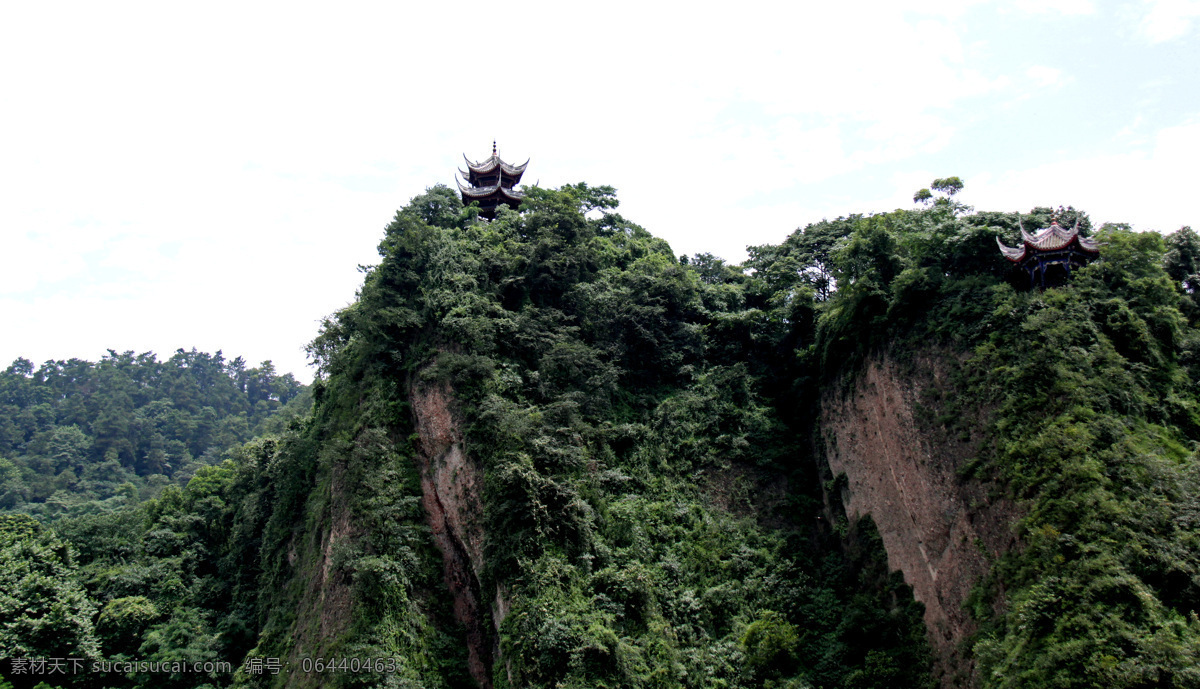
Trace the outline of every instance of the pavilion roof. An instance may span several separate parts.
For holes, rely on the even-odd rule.
[[[515,201],[519,201],[525,199],[525,194],[505,186],[499,183],[495,185],[480,187],[465,186],[456,180],[459,189],[464,198],[464,202],[468,199],[485,199],[497,194],[507,199]]]
[[[519,180],[525,169],[528,164],[529,160],[519,165],[511,165],[503,161],[497,154],[493,153],[494,154],[480,162],[474,162],[463,156],[467,164],[470,171],[479,174],[487,174],[493,172],[499,167],[503,174],[515,177],[514,183]]]
[[[1021,233],[1023,242],[1021,247],[1016,248],[1005,246],[997,236],[997,242],[1004,257],[1010,261],[1016,263],[1022,261],[1032,252],[1044,252],[1061,250],[1076,242],[1081,250],[1088,253],[1099,253],[1099,246],[1093,239],[1080,235],[1078,231],[1078,223],[1070,230],[1063,228],[1055,221],[1050,226],[1031,235],[1022,228]]]

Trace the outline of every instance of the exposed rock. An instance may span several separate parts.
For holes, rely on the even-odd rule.
[[[412,390],[410,398],[420,441],[418,456],[424,505],[435,541],[443,557],[445,582],[453,598],[453,608],[456,619],[467,630],[468,670],[481,688],[490,689],[495,632],[489,629],[489,618],[493,618],[497,630],[508,605],[497,590],[489,613],[480,584],[484,564],[481,495],[483,484],[483,470],[463,452],[460,425],[452,410],[452,393],[447,385],[417,386]]]
[[[960,405],[973,410],[974,437],[960,439],[928,420],[920,420],[915,413],[926,389],[953,395],[945,361],[934,354],[919,356],[911,371],[902,372],[894,360],[881,356],[870,360],[848,391],[826,393],[822,400],[821,426],[829,468],[834,476],[844,473],[847,479],[842,498],[849,520],[869,513],[877,525],[892,569],[901,570],[916,599],[925,605],[924,619],[943,687],[976,684],[972,662],[964,656],[962,645],[976,629],[963,606],[974,584],[986,574],[995,557],[1013,547],[1016,541],[1010,527],[1018,513],[1008,500],[989,500],[987,484],[959,478],[959,468],[977,453],[984,412],[975,404]]]
[[[352,598],[351,585],[345,573],[335,566],[335,553],[339,544],[352,542],[359,534],[352,521],[346,497],[345,468],[343,462],[337,462],[332,466],[327,506],[329,530],[296,534],[289,546],[287,558],[290,565],[312,573],[307,580],[303,594],[300,598],[292,633],[294,640],[288,660],[292,667],[299,667],[303,658],[329,657],[325,649],[345,632],[350,622]],[[307,673],[290,673],[286,685],[299,687],[312,685],[312,677]],[[309,543],[298,548],[297,539],[308,539]]]

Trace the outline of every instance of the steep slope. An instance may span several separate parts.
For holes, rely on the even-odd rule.
[[[444,563],[444,581],[453,601],[455,619],[465,629],[469,672],[480,687],[490,688],[494,651],[492,642],[496,629],[489,629],[489,616],[480,582],[484,571],[483,544],[484,533],[482,499],[483,483],[482,468],[464,453],[461,426],[451,410],[452,392],[447,385],[414,388],[410,397],[419,441],[417,459],[421,476],[422,502],[436,543]],[[501,598],[496,593],[496,628],[503,620]]]
[[[840,254],[839,288],[822,310],[816,356],[826,365],[821,417],[829,466],[850,517],[869,513],[879,526],[890,564],[901,569],[922,603],[943,684],[994,687],[1057,686],[1196,686],[1200,681],[1200,525],[1196,490],[1199,473],[1195,309],[1192,299],[1169,274],[1194,275],[1196,237],[1187,229],[1169,238],[1112,226],[1097,233],[1103,256],[1061,289],[1016,291],[987,266],[981,234],[1011,232],[1011,220],[999,214],[964,216],[950,205],[929,215],[901,212],[857,220]]]
[[[899,570],[925,608],[924,619],[931,644],[936,651],[943,686],[963,686],[974,672],[968,645],[978,627],[966,607],[972,589],[986,577],[992,561],[1016,545],[1014,530],[1017,511],[1011,501],[993,495],[996,487],[962,477],[961,472],[979,452],[984,421],[977,408],[972,418],[954,420],[961,431],[937,425],[927,407],[935,398],[957,394],[948,379],[946,352],[925,352],[905,367],[888,356],[872,357],[847,390],[835,385],[822,398],[821,428],[830,473],[846,479],[836,484],[848,518],[853,522],[869,513],[877,526],[892,569]]]
[[[716,264],[681,265],[666,245],[612,212],[590,221],[584,211],[616,205],[610,191],[580,185],[555,192],[534,189],[519,214],[503,210],[492,223],[478,223],[448,190],[437,188],[400,211],[381,245],[382,263],[369,272],[358,302],[329,321],[312,348],[322,368],[312,423],[276,460],[284,484],[313,487],[306,497],[276,506],[271,522],[294,525],[264,549],[296,553],[262,575],[278,592],[265,595],[266,620],[256,653],[288,656],[345,653],[397,655],[404,675],[421,686],[763,686],[927,684],[927,652],[909,592],[879,571],[882,555],[865,541],[859,557],[847,559],[817,520],[819,504],[807,439],[785,424],[774,402],[764,395],[767,369],[737,361],[747,344],[724,318],[744,309],[744,279]],[[386,506],[402,504],[407,546],[397,547]],[[347,686],[387,679],[366,674],[331,676]],[[308,640],[321,615],[333,615],[320,640]],[[423,548],[410,530],[418,521],[428,529]],[[747,492],[761,485],[774,486],[768,499]],[[293,676],[276,684],[301,686],[313,680]],[[460,655],[436,655],[449,642]]]
[[[236,449],[228,460],[137,509],[56,524],[79,550],[78,575],[100,614],[94,630],[101,654],[197,657],[234,663],[236,686],[587,687],[1044,687],[1200,686],[1200,383],[1199,237],[1184,230],[1168,239],[1112,226],[1096,233],[1103,256],[1061,289],[1020,293],[1009,285],[994,244],[1020,232],[1013,214],[974,213],[945,199],[925,209],[827,221],[799,230],[779,246],[751,247],[748,264],[734,268],[711,256],[674,257],[667,245],[615,213],[613,190],[582,185],[531,190],[521,208],[484,223],[447,188],[434,188],[395,214],[355,303],[328,319],[310,349],[320,368],[311,416]],[[134,674],[108,683],[128,687],[224,684],[230,679],[217,670],[204,676]],[[1030,230],[1049,223],[1049,208],[1021,218]],[[254,671],[272,658],[289,662],[279,675]]]

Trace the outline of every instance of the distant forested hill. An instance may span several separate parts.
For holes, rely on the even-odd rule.
[[[303,414],[311,404],[307,389],[289,373],[278,376],[270,360],[250,369],[241,357],[227,361],[222,354],[180,350],[162,362],[153,353],[111,352],[97,363],[82,360],[48,361],[36,368],[28,359],[18,359],[0,375],[0,510],[21,511],[50,519],[133,504],[154,495],[169,482],[185,485],[200,467],[217,463],[223,451],[268,430],[283,429],[287,420]]]

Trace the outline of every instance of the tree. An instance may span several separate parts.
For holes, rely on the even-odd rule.
[[[109,601],[102,610],[97,621],[97,633],[104,642],[105,653],[118,653],[135,658],[142,641],[142,636],[148,626],[158,620],[162,615],[153,602],[144,596],[139,595],[117,598]]]
[[[580,210],[585,214],[593,210],[600,210],[604,213],[619,206],[619,202],[616,196],[616,188],[606,185],[591,187],[583,182],[564,185],[560,190],[571,195],[579,204]]]
[[[931,183],[933,189],[947,195],[948,197],[956,194],[964,188],[964,183],[959,177],[955,176],[936,179]]]
[[[1190,295],[1195,293],[1200,285],[1200,236],[1189,226],[1185,226],[1167,237],[1168,250],[1164,258],[1164,266],[1169,276],[1183,287],[1184,291]]]
[[[897,237],[892,230],[889,216],[873,216],[859,221],[848,241],[835,255],[839,282],[849,284],[868,282],[874,286],[887,286],[903,268],[903,260],[897,250]]]
[[[915,192],[913,199],[914,203],[919,203],[926,206],[947,207],[957,215],[969,208],[953,200],[953,196],[964,188],[964,183],[957,175],[945,178],[939,178],[932,181],[931,186],[933,190],[943,195],[936,198],[929,188],[923,188]]]
[[[46,529],[29,516],[0,514],[0,621],[0,657],[73,657],[91,659],[98,658],[99,652],[92,621],[96,607],[76,577],[72,551],[53,531]]]

